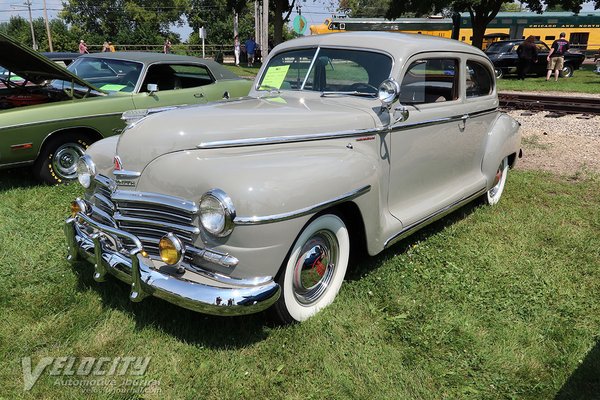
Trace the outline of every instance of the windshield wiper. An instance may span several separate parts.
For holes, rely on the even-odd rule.
[[[376,97],[375,93],[366,92],[352,91],[325,91],[321,92],[321,97],[323,97],[333,95],[347,95],[351,96],[368,97]]]
[[[261,85],[256,89],[259,91],[264,91],[275,92],[280,93],[280,88],[268,85]]]

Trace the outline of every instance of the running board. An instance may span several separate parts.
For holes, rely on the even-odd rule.
[[[423,227],[431,223],[436,221],[459,208],[476,198],[482,195],[487,191],[485,187],[478,191],[451,204],[416,222],[406,227],[386,241],[383,248],[385,249],[408,236]]]

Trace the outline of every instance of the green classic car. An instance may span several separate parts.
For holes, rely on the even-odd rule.
[[[17,82],[0,76],[0,169],[21,166],[32,165],[35,174],[48,183],[54,184],[76,179],[76,165],[79,158],[90,144],[100,139],[120,133],[125,126],[122,116],[123,112],[135,109],[142,115],[164,107],[199,103],[246,96],[251,88],[251,81],[242,79],[213,61],[192,57],[158,53],[124,52],[87,54],[78,58],[66,69],[0,33],[0,66],[25,79]]]

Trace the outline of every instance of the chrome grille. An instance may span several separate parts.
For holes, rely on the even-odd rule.
[[[109,223],[138,237],[149,254],[158,256],[158,243],[161,237],[171,232],[178,236],[186,246],[192,246],[197,236],[200,232],[197,222],[197,207],[195,203],[180,198],[154,193],[134,192],[114,190],[115,186],[112,180],[102,176],[96,177],[94,190],[89,200],[95,207],[95,215],[99,222]]]

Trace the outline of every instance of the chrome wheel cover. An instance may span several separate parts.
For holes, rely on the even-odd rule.
[[[322,230],[317,232],[303,245],[294,267],[293,280],[293,287],[294,295],[300,304],[306,305],[310,305],[319,300],[326,291],[334,276],[339,253],[339,245],[336,236],[331,232],[326,230]]]
[[[53,155],[51,161],[51,166],[56,175],[57,175],[61,178],[68,179],[75,179],[77,176],[76,168],[78,159],[84,154],[85,150],[82,145],[75,143],[66,143],[57,148]]]

